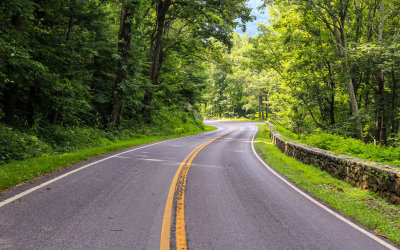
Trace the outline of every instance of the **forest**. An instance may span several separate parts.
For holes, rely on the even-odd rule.
[[[221,62],[213,65],[208,70],[210,88],[204,93],[202,107],[205,116],[214,117],[244,117],[270,120],[289,129],[298,134],[306,134],[324,132],[357,139],[379,145],[399,146],[400,135],[400,39],[400,2],[396,0],[337,0],[333,1],[319,0],[290,0],[274,1],[265,1],[263,8],[267,7],[271,16],[267,25],[259,24],[260,34],[253,37],[234,35],[232,50],[215,40],[215,44],[221,48]]]
[[[202,128],[203,124],[196,107],[201,97],[201,92],[206,86],[204,55],[212,53],[214,49],[210,37],[230,47],[232,31],[251,19],[250,10],[245,4],[245,0],[220,1],[180,0],[108,0],[7,0],[0,2],[0,16],[3,24],[0,29],[0,164],[50,153],[68,152],[77,148],[138,135],[181,133]]]
[[[66,0],[14,0],[0,2],[0,15],[3,24],[0,28],[0,164],[46,154],[68,152],[76,149],[140,135],[174,134],[203,129],[202,118],[242,118],[271,121],[300,135],[321,132],[354,138],[377,145],[397,147],[400,143],[400,0],[285,0],[279,1],[265,0],[260,8],[269,12],[271,18],[263,24],[259,24],[259,34],[251,37],[233,32],[239,28],[245,30],[245,24],[254,18],[245,0]]]
[[[400,241],[400,86],[400,0],[0,0],[0,170],[0,207],[6,206],[0,215],[0,247],[13,248],[31,246],[105,248],[155,248],[166,249],[209,248],[226,245],[225,249],[261,248],[325,248],[399,247]],[[251,27],[264,14],[255,33]],[[277,143],[275,127],[281,141]]]

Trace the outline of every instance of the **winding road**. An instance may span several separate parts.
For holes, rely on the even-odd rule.
[[[336,212],[331,210],[298,189],[263,163],[255,153],[252,144],[257,128],[255,123],[241,122],[209,122],[219,130],[181,138],[135,147],[101,156],[8,190],[0,194],[0,249],[186,249],[389,249],[397,249],[396,247]]]

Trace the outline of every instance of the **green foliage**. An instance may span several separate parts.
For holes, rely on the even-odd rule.
[[[168,109],[164,107],[156,112],[153,117],[153,129],[152,134],[158,134],[162,133],[166,134],[183,133],[191,133],[199,130],[199,129],[204,129],[203,121],[199,119],[195,119],[193,112],[187,112],[183,111],[177,107],[170,108]]]
[[[182,1],[167,5],[162,11],[158,6],[161,1],[120,1],[84,0],[80,1],[28,0],[0,1],[0,71],[0,164],[55,153],[73,152],[88,147],[110,145],[116,142],[146,135],[166,135],[198,132],[205,127],[197,117],[197,103],[200,98],[200,92],[206,85],[206,54],[212,45],[208,40],[215,40],[225,44],[231,44],[231,32],[238,25],[237,18],[245,22],[250,20],[250,10],[245,4],[246,0],[235,0],[228,3],[217,1]],[[156,77],[150,77],[153,64],[156,71]],[[167,19],[157,18],[163,12]],[[164,30],[156,32],[162,25]]]
[[[284,138],[288,138],[293,140],[297,140],[299,137],[299,136],[287,129],[281,126],[276,126],[276,128],[277,132],[278,132],[282,135],[286,137]]]
[[[36,126],[38,119],[41,125],[61,126],[70,128],[81,127],[98,127],[103,129],[113,127],[122,123],[130,123],[139,126],[150,126],[153,111],[162,115],[164,106],[184,110],[185,102],[195,106],[200,98],[200,91],[205,85],[206,74],[203,55],[211,45],[207,40],[214,39],[225,44],[231,44],[231,33],[239,24],[237,20],[247,21],[251,19],[250,10],[245,4],[246,0],[236,0],[225,3],[218,1],[184,1],[162,5],[164,9],[157,7],[161,1],[107,1],[95,0],[73,1],[51,1],[17,0],[15,1],[1,1],[0,6],[0,17],[3,23],[0,30],[0,122],[16,129],[25,130]],[[156,76],[149,77],[154,68]],[[158,17],[164,14],[168,19]],[[128,44],[124,39],[131,39]],[[161,32],[156,30],[163,26]]]
[[[51,147],[42,141],[38,139],[35,135],[31,135],[27,133],[23,133],[21,132],[0,124],[0,165],[8,162],[11,160],[22,160],[48,154],[52,152]]]
[[[380,1],[358,0],[351,3],[340,1],[284,0],[280,1],[265,1],[265,6],[269,7],[271,18],[267,25],[259,24],[260,34],[253,37],[234,35],[231,50],[216,41],[213,47],[218,51],[214,53],[215,64],[208,68],[208,85],[203,94],[203,114],[208,117],[254,117],[269,119],[276,124],[281,124],[300,134],[320,130],[379,144],[396,146],[396,135],[400,130],[400,62],[398,33],[394,32],[400,24],[399,1]]]
[[[280,134],[284,135],[287,139],[300,142],[308,145],[326,150],[339,154],[346,155],[366,160],[390,165],[400,167],[400,147],[388,147],[377,145],[370,143],[365,143],[357,139],[351,138],[346,138],[336,135],[321,132],[319,133],[297,135],[281,126],[276,126],[277,130]]]
[[[45,125],[39,126],[24,133],[1,124],[0,127],[0,165],[13,161],[23,160],[50,154],[55,154],[75,152],[87,148],[111,145],[121,141],[150,136],[162,136],[177,135],[191,133],[196,133],[205,129],[203,122],[199,119],[195,119],[195,110],[189,111],[185,111],[178,107],[170,108],[164,107],[153,114],[153,121],[150,125],[133,123],[128,121],[122,124],[117,128],[105,130],[87,126],[83,127],[75,126]]]
[[[65,127],[57,125],[49,125],[41,128],[40,132],[40,136],[42,140],[46,142],[52,147],[54,151],[59,153],[68,152],[83,148],[90,146],[100,146],[105,144],[103,143],[111,142],[110,139],[114,140],[112,132],[108,132],[93,128],[89,127]]]
[[[269,103],[268,99],[272,94],[274,85],[273,81],[273,77],[267,70],[255,70],[250,67],[251,61],[248,55],[253,48],[250,38],[247,36],[240,37],[236,32],[233,36],[233,46],[230,50],[222,44],[211,39],[212,47],[218,51],[213,51],[214,55],[218,61],[214,64],[210,65],[207,71],[208,77],[208,88],[204,89],[203,98],[202,102],[204,103],[203,114],[207,117],[233,118],[244,117],[252,119],[256,118],[265,119],[269,111]]]

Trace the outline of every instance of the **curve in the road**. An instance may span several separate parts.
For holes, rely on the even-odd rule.
[[[368,249],[397,248],[367,229],[323,205],[266,165],[256,154],[252,145],[257,128],[254,123],[234,122],[213,123],[219,130],[182,138],[164,141],[113,153],[87,161],[0,193],[0,248],[21,249],[159,249],[164,218],[167,213],[169,220],[166,232],[172,235],[167,245],[176,246],[177,225],[184,230],[186,239],[182,241],[190,249]],[[184,173],[184,178],[178,176],[176,181],[180,191],[184,184],[184,195],[179,202],[175,191],[176,185],[170,185],[177,173]],[[208,144],[212,140],[232,130],[236,124],[238,130]],[[177,221],[177,201],[184,210]],[[170,201],[172,211],[165,213],[166,200]],[[173,195],[168,198],[171,188]]]
[[[358,225],[347,219],[321,203],[303,191],[301,190],[279,174],[262,159],[261,158],[256,151],[254,147],[254,140],[257,134],[257,130],[253,135],[251,143],[252,149],[252,150],[254,154],[257,158],[265,167],[269,171],[273,174],[283,182],[301,195],[315,204],[334,216],[340,220],[374,240],[381,244],[383,246],[387,248],[392,250],[396,250],[398,248],[396,248],[390,244],[369,232]]]

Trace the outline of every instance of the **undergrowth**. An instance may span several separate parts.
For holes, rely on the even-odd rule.
[[[336,154],[346,155],[371,161],[390,165],[400,167],[400,147],[388,147],[377,145],[370,143],[365,143],[359,140],[351,138],[346,138],[336,135],[321,132],[313,134],[298,135],[280,126],[276,126],[277,131],[287,140],[299,142],[308,145],[330,151]]]
[[[97,147],[111,145],[118,142],[135,138],[140,138],[148,136],[161,136],[199,132],[204,130],[203,122],[199,119],[195,119],[190,113],[177,110],[161,110],[155,115],[152,124],[140,124],[134,121],[125,121],[119,127],[112,129],[103,129],[85,126],[66,126],[51,124],[44,124],[40,126],[36,126],[25,131],[21,131],[8,127],[4,124],[0,124],[0,165],[16,161],[24,160],[42,156],[52,155],[64,153],[69,153],[92,147]]]

